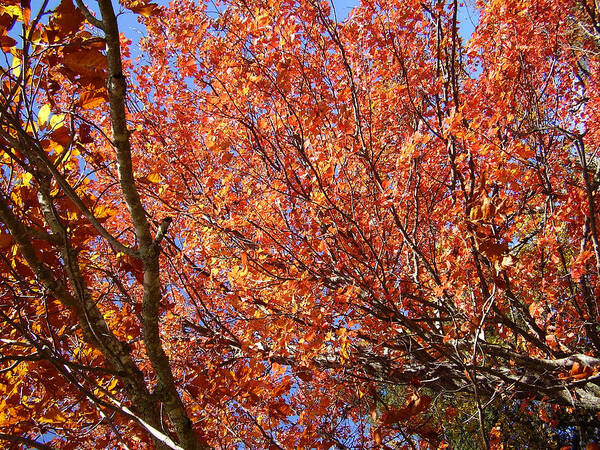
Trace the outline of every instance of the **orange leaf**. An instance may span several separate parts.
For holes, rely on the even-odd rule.
[[[581,252],[573,262],[571,268],[571,275],[577,283],[586,272],[586,264],[588,259],[592,256],[592,252],[588,250]]]
[[[373,439],[376,445],[380,445],[382,442],[382,438],[381,431],[378,429],[376,429],[373,434]]]
[[[152,15],[159,14],[160,12],[159,6],[146,0],[121,0],[121,4],[133,12],[142,15],[146,17],[150,17]]]
[[[428,395],[418,396],[414,393],[410,398],[405,407],[396,409],[397,408],[390,408],[387,412],[383,414],[381,419],[383,424],[390,425],[405,420],[422,412],[425,411],[431,402],[431,398]]]
[[[74,7],[72,0],[61,0],[60,5],[55,10],[50,22],[50,27],[56,34],[56,40],[59,40],[68,35],[78,30],[84,22],[84,17],[80,10]]]
[[[373,421],[376,421],[377,419],[377,410],[376,405],[374,402],[370,407],[370,416]]]
[[[492,203],[491,199],[488,197],[484,197],[481,207],[482,218],[485,220],[492,218],[493,218],[496,209]]]
[[[86,91],[81,94],[78,103],[78,105],[84,109],[92,109],[97,107],[105,103],[108,99],[105,91],[103,90],[97,90],[93,91]]]
[[[479,244],[479,251],[485,256],[492,262],[499,261],[501,256],[508,251],[508,243],[497,243],[492,241],[492,239],[487,239]]]
[[[593,374],[593,370],[588,366],[585,366],[581,372],[571,376],[573,379],[578,380],[584,379],[589,377]]]
[[[64,65],[73,72],[81,76],[94,78],[99,77],[104,78],[104,74],[107,66],[106,57],[101,52],[96,49],[90,48],[92,49],[79,49],[79,50],[66,53],[63,60]]]

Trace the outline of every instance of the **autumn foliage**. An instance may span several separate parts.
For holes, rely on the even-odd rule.
[[[448,445],[436,411],[459,396],[472,399],[478,446],[500,448],[509,430],[506,421],[486,422],[486,408],[515,407],[556,428],[559,413],[595,415],[600,412],[600,241],[600,9],[590,0],[480,0],[480,23],[467,43],[459,33],[457,0],[365,0],[344,20],[338,20],[330,2],[318,0],[229,0],[203,3],[175,0],[165,7],[141,0],[0,1],[0,388],[0,446],[45,448],[398,448],[415,440],[432,448]],[[148,31],[136,47],[118,30],[119,11],[135,15]],[[444,421],[457,417],[456,405],[444,407]]]

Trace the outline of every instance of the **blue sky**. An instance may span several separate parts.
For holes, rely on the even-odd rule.
[[[347,17],[353,7],[358,6],[359,2],[355,0],[334,0],[333,2],[338,20],[342,20]]]

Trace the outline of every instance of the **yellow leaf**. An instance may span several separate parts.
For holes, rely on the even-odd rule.
[[[25,128],[27,132],[37,132],[39,129],[37,123],[33,122],[28,122],[26,127]]]
[[[114,389],[118,382],[118,379],[116,378],[114,378],[108,386],[107,388],[110,392],[111,391]]]
[[[6,5],[4,6],[0,6],[0,14],[6,14],[20,21],[23,21],[23,16],[21,7],[17,5]]]
[[[54,128],[61,124],[65,119],[65,115],[63,114],[54,114],[50,119],[50,124],[51,128]]]
[[[55,154],[59,155],[64,151],[64,147],[61,145],[53,141],[51,141],[48,145],[48,150],[51,150],[55,152]]]
[[[25,186],[30,186],[31,182],[31,180],[33,177],[34,176],[30,173],[25,173],[21,176],[24,187]]]
[[[470,220],[472,221],[476,221],[482,218],[482,213],[481,206],[477,205],[470,210]]]
[[[347,360],[349,359],[348,346],[348,342],[344,339],[341,344],[340,348],[340,352],[342,357],[342,360]]]
[[[21,71],[21,59],[18,57],[13,55],[11,66],[12,75],[16,78],[20,77]]]
[[[257,18],[257,23],[258,27],[262,27],[266,26],[269,21],[269,17],[268,13],[262,13],[264,14],[260,14]]]
[[[158,173],[151,173],[147,175],[146,178],[150,183],[157,184],[162,180],[162,176]]]
[[[49,104],[44,104],[40,109],[38,115],[38,124],[41,126],[47,123],[50,115],[51,110]]]

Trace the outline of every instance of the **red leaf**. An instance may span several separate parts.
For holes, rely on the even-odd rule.
[[[0,233],[0,249],[6,251],[13,243],[13,239],[11,235],[9,234]]]
[[[7,51],[12,47],[16,46],[16,40],[6,35],[0,35],[0,48],[2,48],[2,50]]]
[[[69,130],[66,126],[61,126],[52,132],[50,136],[53,141],[63,146],[64,147],[68,146],[71,142],[71,134]]]

